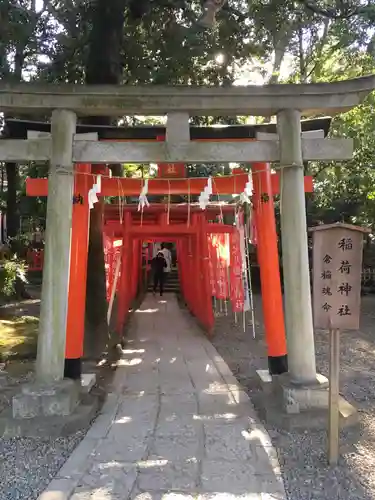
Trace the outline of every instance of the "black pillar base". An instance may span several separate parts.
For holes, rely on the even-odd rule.
[[[82,362],[81,358],[77,358],[75,359],[65,359],[64,374],[64,378],[69,378],[73,380],[78,380],[81,378],[82,372]]]
[[[287,355],[282,355],[284,356],[271,357],[273,356],[268,356],[268,363],[269,373],[272,375],[280,375],[284,373],[288,372],[288,362]]]

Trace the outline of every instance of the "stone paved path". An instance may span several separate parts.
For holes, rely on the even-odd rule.
[[[148,296],[135,314],[129,340],[115,377],[113,389],[100,415],[86,436],[45,492],[40,496],[40,500],[141,500],[178,499],[244,498],[250,500],[285,500],[285,494],[276,455],[268,435],[259,421],[249,400],[223,360],[185,312],[181,311],[174,295],[168,294],[163,298]]]

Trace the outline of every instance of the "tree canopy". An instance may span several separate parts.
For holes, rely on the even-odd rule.
[[[229,86],[238,84],[335,81],[373,73],[375,68],[375,0],[211,0],[1,0],[0,5],[0,77],[4,82],[43,81],[58,83],[188,84]],[[375,225],[374,152],[375,140],[374,95],[370,95],[364,104],[346,114],[333,118],[331,136],[353,137],[355,144],[355,153],[352,161],[329,163],[314,162],[306,166],[315,179],[315,193],[307,200],[309,223],[341,221],[364,224],[371,228]],[[11,234],[18,233],[19,215],[25,205],[34,214],[42,205],[34,200],[21,204],[25,175],[38,175],[45,166],[22,165],[16,170],[13,165],[4,165],[8,183],[7,191],[2,183],[2,204],[7,206]],[[91,215],[89,279],[93,280],[91,288],[98,296],[89,298],[89,304],[104,302],[104,268],[99,227],[103,206],[98,206]],[[160,123],[161,118],[126,117],[119,117],[118,124]],[[117,175],[149,174],[142,166],[130,166],[114,167]],[[90,306],[92,326],[105,321],[104,308]],[[248,122],[248,117],[215,117],[220,123]],[[190,166],[194,175],[204,175],[212,166]],[[110,119],[89,116],[89,123],[111,124]],[[195,123],[214,123],[214,118],[196,119]],[[228,173],[228,165],[222,165],[217,173]],[[42,120],[50,117],[35,116]]]

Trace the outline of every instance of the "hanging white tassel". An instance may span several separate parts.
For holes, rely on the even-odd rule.
[[[205,209],[209,202],[209,197],[203,192],[202,192],[199,197],[199,205],[202,210],[206,210]]]
[[[246,183],[244,191],[246,195],[250,198],[252,196],[253,192],[253,186],[252,177],[249,173],[248,178],[248,182]]]
[[[98,191],[98,187],[95,183],[90,190],[88,192],[88,198],[89,208],[90,210],[95,206],[93,205],[99,201],[97,195]]]
[[[148,188],[148,180],[147,178],[144,182],[144,185],[141,191],[139,198],[138,211],[143,210],[145,206],[149,207],[149,203],[147,198]]]
[[[98,175],[96,179],[97,193],[100,193],[101,191],[101,175]]]
[[[212,183],[212,177],[210,176],[209,175],[207,185],[205,189],[205,190],[207,189],[208,194],[211,195],[213,194]]]
[[[240,195],[240,202],[243,203],[251,203],[251,198],[253,194],[253,184],[251,175],[249,173],[248,177],[248,181],[245,186],[244,189],[244,190]]]
[[[204,189],[201,193],[199,197],[199,205],[202,210],[206,210],[205,209],[209,203],[210,196],[212,195],[212,180],[211,175],[208,179],[207,184]]]

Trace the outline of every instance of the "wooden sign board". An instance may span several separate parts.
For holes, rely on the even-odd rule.
[[[314,327],[324,329],[358,329],[360,316],[361,276],[362,267],[363,237],[367,230],[357,226],[339,223],[328,225],[323,225],[310,229],[313,233],[313,301]]]

